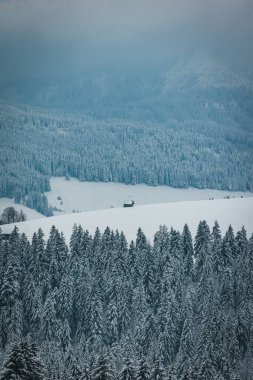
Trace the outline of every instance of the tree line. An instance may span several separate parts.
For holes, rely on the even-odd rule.
[[[15,198],[15,201],[36,209],[47,216],[52,214],[44,193],[50,190],[50,177],[68,175],[83,181],[117,182],[131,184],[144,183],[150,185],[166,185],[179,188],[190,187],[240,191],[253,191],[252,159],[253,137],[251,130],[241,128],[229,121],[215,122],[211,119],[199,120],[190,119],[184,120],[171,119],[161,123],[109,119],[103,121],[71,116],[61,116],[31,108],[19,108],[0,104],[0,127],[1,139],[0,162],[0,197]]]
[[[10,207],[5,208],[0,216],[0,225],[14,223],[24,221],[26,220],[26,216],[22,209],[19,211],[18,211],[13,207],[12,206]]]
[[[0,238],[0,348],[1,380],[17,379],[90,380],[120,379],[125,380],[253,380],[253,236],[248,239],[244,227],[234,235],[232,227],[222,236],[217,221],[211,230],[205,221],[200,221],[194,240],[187,224],[181,232],[161,226],[150,243],[140,228],[137,233],[136,240],[128,243],[123,232],[113,231],[108,227],[102,232],[97,228],[93,236],[80,226],[74,226],[68,247],[63,235],[53,226],[46,242],[41,229],[34,234],[31,242],[15,228],[7,241]]]

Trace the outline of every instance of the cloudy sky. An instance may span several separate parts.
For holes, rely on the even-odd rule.
[[[204,50],[228,62],[238,69],[249,70],[253,67],[253,46],[252,42],[253,32],[253,0],[247,0],[0,0],[0,80],[14,79],[20,76],[36,76],[76,72],[92,68],[111,67],[115,65],[142,65],[165,62],[178,56]]]

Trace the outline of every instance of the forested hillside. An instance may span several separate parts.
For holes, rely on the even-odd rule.
[[[167,185],[175,187],[186,187],[209,188],[233,190],[253,190],[252,160],[253,136],[251,132],[238,129],[232,126],[223,126],[210,120],[205,122],[189,120],[184,122],[173,121],[163,124],[142,123],[121,121],[90,121],[57,116],[49,116],[32,109],[22,109],[2,105],[0,119],[1,146],[0,159],[0,196],[15,197],[17,202],[23,202],[29,207],[35,208],[46,215],[50,213],[46,198],[40,194],[50,189],[49,176],[68,175],[73,176],[83,181],[107,181],[127,183],[144,183],[152,185]]]
[[[222,238],[218,223],[210,230],[206,222],[201,221],[194,242],[187,224],[182,233],[162,227],[155,235],[152,246],[147,240],[142,230],[138,230],[136,241],[128,244],[123,233],[107,229],[103,232],[96,230],[94,237],[80,227],[74,226],[69,248],[65,245],[64,237],[53,226],[49,238],[45,243],[41,229],[35,233],[31,243],[15,229],[7,242],[0,239],[0,271],[0,355],[2,370],[0,378],[4,380],[26,375],[30,379],[86,380],[90,379],[151,380],[210,380],[248,380],[253,379],[252,355],[253,349],[253,238],[248,239],[243,228],[234,235],[231,226]]]
[[[107,181],[127,183],[145,183],[151,185],[167,185],[175,187],[185,187],[210,188],[232,190],[253,191],[253,171],[252,167],[253,153],[253,95],[251,81],[243,76],[230,70],[209,57],[199,57],[170,66],[131,71],[121,70],[102,73],[88,73],[74,77],[59,77],[23,80],[0,85],[0,130],[1,136],[0,171],[0,196],[12,197],[47,215],[52,213],[43,194],[50,187],[49,176],[66,175],[74,176],[82,181]]]

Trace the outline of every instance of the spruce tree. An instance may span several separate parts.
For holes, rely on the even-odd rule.
[[[139,360],[136,372],[136,380],[149,380],[150,378],[150,371],[146,362],[146,360],[143,355]]]
[[[43,309],[42,314],[42,318],[41,335],[43,339],[47,342],[53,341],[56,338],[57,334],[57,330],[58,324],[55,305],[55,300],[56,296],[54,292],[50,293],[49,293],[46,299]]]
[[[131,359],[128,357],[124,360],[124,364],[119,374],[119,380],[134,380],[136,379],[135,374],[135,370],[132,363]]]
[[[23,342],[22,343],[13,345],[9,354],[4,364],[4,366],[0,374],[0,380],[10,380],[14,379],[21,380],[44,380],[45,376],[45,372],[44,367],[38,355],[38,351],[35,343]]]
[[[207,221],[201,221],[198,226],[197,233],[195,238],[194,251],[196,261],[195,264],[195,279],[197,282],[199,281],[207,258],[210,254],[210,231],[209,227],[206,222]]]
[[[194,254],[192,238],[188,225],[186,224],[184,227],[182,235],[183,253],[183,272],[184,280],[187,284],[192,282],[193,278],[193,258]]]
[[[211,235],[211,248],[212,262],[213,272],[215,275],[219,275],[223,270],[225,264],[223,259],[221,250],[222,248],[222,239],[219,225],[217,221],[215,221],[214,227],[213,227]]]
[[[113,371],[111,367],[109,362],[108,355],[105,353],[103,353],[99,358],[95,367],[93,371],[92,378],[95,380],[114,380],[115,376]]]
[[[157,358],[154,363],[154,365],[151,372],[150,379],[151,380],[164,380],[166,379],[166,375],[165,370],[159,358]]]
[[[80,379],[81,380],[91,380],[91,371],[89,367],[90,366],[85,365],[82,371],[82,373]]]

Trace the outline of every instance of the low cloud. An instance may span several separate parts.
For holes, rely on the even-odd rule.
[[[98,67],[111,67],[115,65],[143,65],[163,62],[182,54],[189,54],[199,50],[205,50],[214,54],[243,70],[251,70],[253,59],[252,39],[253,35],[252,19],[253,13],[253,2],[248,0],[110,0],[1,0],[0,4],[0,80],[11,79],[21,76],[34,76],[70,73]]]

